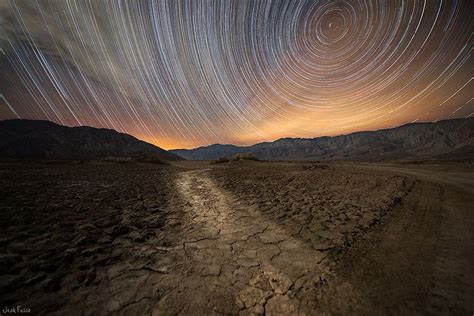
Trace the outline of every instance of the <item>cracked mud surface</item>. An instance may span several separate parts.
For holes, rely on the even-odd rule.
[[[194,228],[190,235],[193,240],[184,242],[185,252],[192,262],[192,268],[203,277],[209,277],[224,288],[232,287],[231,292],[225,301],[227,306],[231,302],[236,304],[230,311],[228,306],[214,307],[214,312],[227,313],[298,313],[300,305],[296,297],[297,292],[303,290],[306,281],[310,280],[320,282],[324,281],[325,269],[322,263],[326,257],[325,253],[313,249],[298,238],[293,237],[282,227],[260,216],[257,210],[240,202],[234,197],[217,187],[209,177],[207,169],[182,173],[178,181],[178,187],[184,196],[190,197],[189,210],[190,218],[188,222]],[[216,304],[213,299],[210,304]]]
[[[374,166],[331,166],[325,169],[308,170],[303,163],[272,163],[242,162],[223,166],[195,165],[163,166],[148,164],[89,163],[85,164],[3,164],[0,169],[2,189],[0,211],[2,230],[0,234],[1,304],[29,306],[35,314],[200,314],[282,315],[343,314],[463,313],[472,309],[467,293],[472,292],[472,255],[465,243],[472,241],[472,214],[466,210],[472,200],[465,188],[469,177],[463,177],[455,189],[420,168],[399,170]],[[454,173],[465,175],[470,168],[454,168]]]

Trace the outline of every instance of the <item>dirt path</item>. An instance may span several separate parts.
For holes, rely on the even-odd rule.
[[[421,167],[416,169],[388,167],[384,170],[396,173],[410,175],[425,182],[438,185],[441,189],[441,194],[427,197],[440,211],[441,221],[437,235],[433,236],[436,244],[436,252],[434,256],[433,272],[429,297],[429,304],[432,312],[459,313],[472,313],[474,309],[472,298],[474,291],[474,215],[472,207],[474,203],[474,174],[468,170],[464,171],[438,170],[427,170]]]
[[[204,313],[212,310],[217,313],[240,313],[301,314],[305,312],[301,307],[297,298],[298,292],[307,290],[324,281],[325,269],[324,260],[326,255],[309,247],[291,236],[282,228],[260,216],[256,211],[242,204],[234,197],[218,188],[207,175],[208,170],[194,170],[181,174],[177,181],[177,186],[184,197],[188,200],[189,228],[185,237],[184,248],[186,255],[190,260],[189,268],[193,275],[197,275],[181,286],[181,293],[187,293],[189,298],[199,289],[201,298],[199,303],[195,300],[183,302],[185,307],[182,312],[202,309]]]
[[[376,232],[347,256],[344,260],[352,263],[345,270],[343,277],[351,284],[358,286],[365,300],[366,306],[360,305],[359,313],[373,312],[395,314],[419,313],[440,314],[470,314],[474,309],[471,296],[474,291],[474,254],[471,247],[474,243],[474,217],[472,212],[474,175],[458,170],[435,170],[431,167],[369,166],[361,166],[363,168],[409,176],[419,180],[413,191],[404,202],[397,212],[383,228],[382,232]]]

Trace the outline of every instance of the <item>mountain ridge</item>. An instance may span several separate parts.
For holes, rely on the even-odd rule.
[[[83,160],[107,158],[133,158],[167,160],[184,160],[182,158],[161,148],[138,139],[131,135],[111,129],[86,126],[69,127],[44,120],[32,120],[14,119],[0,121],[0,157],[8,159],[45,159],[68,160]]]
[[[362,131],[334,136],[325,136],[313,138],[281,138],[271,142],[263,142],[248,146],[237,146],[229,144],[216,144],[190,149],[177,149],[169,151],[186,159],[193,160],[212,160],[222,157],[226,157],[245,152],[253,152],[259,159],[278,160],[358,160],[367,161],[417,159],[439,159],[470,160],[474,158],[474,118],[461,118],[434,122],[409,123],[396,127],[372,131]],[[457,157],[448,157],[456,152]]]

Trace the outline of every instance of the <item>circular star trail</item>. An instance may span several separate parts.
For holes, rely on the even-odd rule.
[[[214,143],[248,144],[284,137],[312,137],[394,126],[413,121],[429,121],[473,115],[473,84],[472,41],[474,14],[470,0],[436,1],[421,0],[297,1],[65,1],[10,1],[0,3],[0,56],[0,119],[11,118],[45,119],[68,125],[88,125],[118,129],[165,148],[192,147]]]

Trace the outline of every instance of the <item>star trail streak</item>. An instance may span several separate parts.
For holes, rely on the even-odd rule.
[[[0,119],[15,118],[45,119],[68,125],[86,125],[118,129],[165,148],[187,148],[214,143],[248,144],[284,137],[313,137],[395,126],[414,121],[435,121],[446,118],[473,116],[474,111],[472,45],[474,12],[471,0],[438,0],[256,1],[200,1],[96,1],[91,0],[37,1],[0,1]]]

